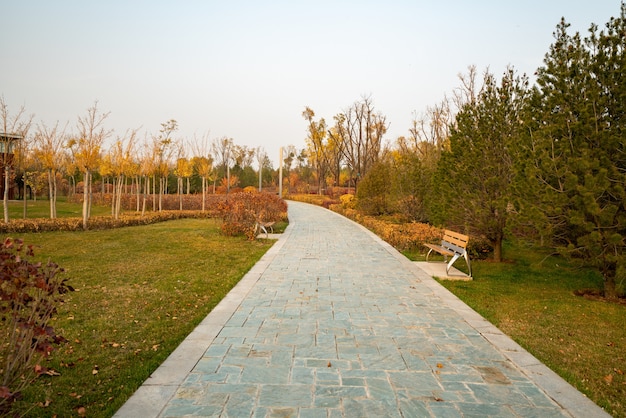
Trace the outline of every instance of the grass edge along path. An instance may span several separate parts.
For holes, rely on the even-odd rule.
[[[36,259],[44,261],[50,259],[66,269],[66,274],[76,291],[68,294],[52,326],[70,341],[56,350],[46,366],[60,375],[42,376],[26,391],[22,407],[32,416],[69,416],[110,417],[114,413],[237,283],[273,244],[265,240],[249,241],[242,237],[226,237],[219,233],[220,221],[212,219],[183,219],[150,225],[101,231],[32,233],[15,236],[34,246]]]

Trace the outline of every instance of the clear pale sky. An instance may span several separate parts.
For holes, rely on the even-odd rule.
[[[458,75],[474,64],[481,73],[487,67],[499,77],[510,64],[520,73],[533,74],[548,51],[555,27],[563,16],[572,25],[571,30],[586,34],[591,22],[603,27],[611,16],[619,16],[619,0],[537,0],[515,1],[488,0],[284,1],[199,1],[117,0],[98,1],[0,0],[0,92],[12,112],[24,105],[36,122],[51,125],[58,121],[72,124],[97,100],[101,110],[111,112],[106,125],[120,135],[128,129],[140,128],[140,135],[158,133],[161,123],[175,118],[180,126],[176,136],[187,140],[208,133],[209,138],[232,137],[237,145],[262,146],[276,163],[280,146],[295,145],[299,150],[305,146],[306,124],[301,115],[307,105],[330,124],[334,116],[365,96],[370,96],[376,109],[386,116],[390,126],[386,139],[390,142],[407,133],[414,115],[422,113],[459,85]]]

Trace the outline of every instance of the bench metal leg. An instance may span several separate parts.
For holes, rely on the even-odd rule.
[[[464,258],[465,258],[468,269],[468,274],[470,278],[472,277],[472,273],[471,266],[470,262],[469,255],[466,250],[466,252],[464,254]]]
[[[426,256],[426,261],[428,261],[429,257],[433,250],[434,249],[429,249],[429,250]]]
[[[452,266],[454,263],[460,256],[459,254],[455,254],[450,261],[450,262],[447,263],[446,268],[446,274],[449,275],[449,271]]]
[[[259,234],[261,231],[265,233],[267,239],[269,238],[267,228],[266,230],[265,226],[259,223],[257,223],[257,229],[259,230]]]

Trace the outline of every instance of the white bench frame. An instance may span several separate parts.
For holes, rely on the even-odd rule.
[[[444,256],[445,263],[447,261],[446,270],[446,274],[449,274],[449,270],[457,259],[464,256],[469,272],[469,277],[472,277],[472,274],[469,255],[467,251],[467,247],[469,240],[469,236],[449,230],[445,230],[443,238],[440,245],[428,243],[424,243],[425,246],[429,248],[429,250],[426,256],[426,262],[433,250],[434,251]],[[449,262],[447,260],[449,256],[453,256]]]
[[[273,235],[273,226],[276,222],[259,222],[261,221],[257,222],[257,230],[258,228],[260,234],[261,230],[266,235],[266,239],[269,238],[268,228],[270,230]]]

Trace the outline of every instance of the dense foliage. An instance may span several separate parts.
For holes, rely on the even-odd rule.
[[[242,234],[246,236],[250,239],[254,239],[259,231],[259,223],[276,222],[286,220],[287,214],[287,206],[284,200],[273,194],[267,193],[249,192],[233,193],[223,200],[219,206],[220,215],[223,221],[222,226],[222,232],[229,236]]]
[[[581,39],[580,34],[570,35],[567,31],[569,25],[562,21],[555,34],[555,41],[545,59],[545,66],[539,69],[529,116],[525,119],[530,134],[523,145],[520,162],[525,188],[528,193],[520,206],[524,209],[540,234],[549,237],[562,254],[595,266],[604,276],[606,296],[615,297],[619,285],[623,293],[626,280],[626,209],[623,203],[626,198],[626,147],[624,134],[626,125],[626,84],[623,79],[626,69],[626,7],[623,3],[620,17],[610,21],[602,32],[592,25],[588,37]]]
[[[57,312],[57,308],[62,302],[62,295],[73,289],[62,275],[63,269],[51,261],[46,264],[32,262],[28,260],[34,254],[31,246],[25,247],[22,242],[7,238],[0,247],[0,322],[2,326],[0,330],[0,383],[0,416],[9,416],[13,404],[20,396],[21,391],[31,383],[36,376],[48,372],[41,360],[52,352],[53,345],[63,342],[64,338],[56,334],[50,322]]]
[[[602,30],[592,24],[587,37],[568,33],[569,26],[563,19],[554,33],[554,41],[536,75],[536,84],[509,67],[500,80],[487,71],[479,81],[473,66],[450,102],[456,107],[455,118],[448,118],[450,105],[437,107],[420,122],[415,122],[409,138],[399,138],[394,149],[388,151],[359,183],[357,206],[369,214],[404,213],[406,218],[425,221],[487,239],[491,244],[495,261],[502,261],[502,242],[512,234],[534,240],[581,264],[595,267],[603,274],[605,297],[614,298],[626,292],[626,180],[626,143],[624,135],[626,96],[626,5],[622,4],[619,17],[611,19]]]

